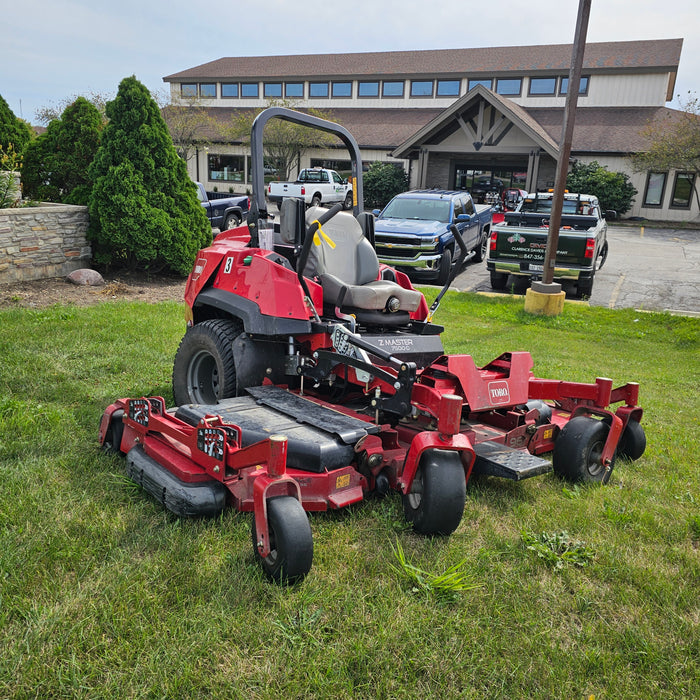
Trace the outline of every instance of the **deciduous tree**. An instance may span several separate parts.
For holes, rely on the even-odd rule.
[[[593,195],[598,198],[602,211],[613,210],[621,215],[629,211],[634,197],[637,193],[636,189],[631,183],[626,173],[610,171],[596,161],[589,163],[575,163],[568,175],[566,184],[568,189],[573,192]]]

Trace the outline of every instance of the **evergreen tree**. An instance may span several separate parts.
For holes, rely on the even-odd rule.
[[[0,151],[7,153],[12,145],[16,154],[22,156],[26,146],[33,137],[33,132],[28,123],[16,117],[7,103],[0,94]]]
[[[107,104],[106,110],[109,121],[103,132],[101,144],[90,169],[90,174],[95,183],[90,197],[90,233],[95,261],[106,264],[122,264],[131,268],[158,270],[166,267],[183,275],[188,274],[199,249],[211,242],[211,226],[196,196],[196,189],[188,175],[184,161],[178,157],[158,107],[146,88],[133,75],[121,81],[115,100]]]
[[[366,209],[383,208],[395,195],[407,190],[409,185],[407,174],[401,165],[388,162],[376,162],[371,164],[363,178],[364,202]]]
[[[626,173],[608,171],[607,167],[600,164],[595,160],[590,163],[574,163],[571,170],[568,174],[566,184],[569,191],[577,193],[594,195],[598,198],[602,212],[613,210],[622,215],[628,211],[637,192],[636,188],[632,185]]]
[[[45,201],[87,205],[92,185],[88,171],[99,145],[103,121],[98,109],[83,97],[79,97],[66,108],[61,117],[50,122],[45,133],[41,135],[27,147],[21,172],[25,197]]]

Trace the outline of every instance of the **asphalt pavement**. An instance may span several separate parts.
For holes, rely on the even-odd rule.
[[[663,311],[700,317],[700,230],[651,228],[625,225],[608,227],[609,254],[604,266],[597,272],[591,297],[587,304],[611,308],[633,308],[642,310]],[[510,278],[507,289],[501,293],[491,289],[485,263],[468,263],[454,281],[451,289],[498,295],[505,294],[526,294],[527,278]],[[568,300],[577,298],[566,289]]]

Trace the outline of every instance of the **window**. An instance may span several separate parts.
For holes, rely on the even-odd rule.
[[[438,80],[437,85],[437,97],[455,96],[459,96],[460,86],[460,80]]]
[[[648,206],[661,207],[662,205],[667,174],[650,172],[648,176],[644,198],[644,206]]]
[[[244,156],[240,155],[223,155],[209,154],[208,159],[208,178],[212,181],[240,182],[244,182]]]
[[[298,82],[300,83],[285,83],[285,96],[289,98],[293,97],[296,98],[296,97],[303,98],[304,94],[304,83]]]
[[[411,82],[411,91],[410,93],[412,97],[432,97],[433,93],[433,81],[421,81],[415,80]]]
[[[221,86],[221,94],[222,98],[237,98],[239,95],[239,89],[237,83],[223,83]]]
[[[589,81],[589,77],[581,77],[579,85],[579,95],[583,95],[587,94],[588,90]],[[560,87],[559,94],[564,96],[567,92],[568,88],[568,77],[562,77],[560,81]]]
[[[344,98],[348,98],[352,96],[352,82],[333,82],[331,85],[331,93],[332,97],[337,98],[339,97]]]
[[[677,173],[674,184],[670,205],[673,208],[690,208],[691,199],[694,189],[695,174],[691,173]]]
[[[402,97],[404,93],[404,81],[384,81],[382,87],[382,97]]]
[[[492,79],[470,79],[468,82],[468,90],[472,89],[477,85],[482,85],[488,89],[492,89]]]
[[[264,85],[263,94],[265,98],[282,98],[282,83],[265,83]]]
[[[328,83],[315,83],[313,82],[309,84],[309,97],[314,98],[323,97],[327,98],[329,94],[329,90]]]
[[[556,83],[557,81],[555,77],[549,78],[530,78],[529,83],[529,95],[554,95],[556,90]]]
[[[521,86],[522,80],[519,78],[515,79],[496,79],[496,91],[499,95],[516,96],[521,94]]]
[[[199,85],[200,97],[203,98],[216,98],[217,94],[217,88],[216,83],[208,83]]]
[[[258,83],[241,83],[241,97],[246,98],[257,98],[259,94],[259,87]]]
[[[358,88],[358,97],[379,97],[379,81],[364,81],[359,83]]]
[[[181,95],[184,97],[197,97],[197,84],[187,84],[183,83],[181,86]]]
[[[456,220],[458,216],[464,213],[464,203],[462,197],[457,197],[454,201],[454,205],[453,220]]]

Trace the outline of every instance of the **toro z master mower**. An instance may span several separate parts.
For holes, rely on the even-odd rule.
[[[405,516],[418,534],[447,536],[458,527],[464,510],[466,482],[476,473],[518,480],[551,471],[573,481],[607,482],[617,456],[638,459],[646,448],[636,383],[614,388],[611,379],[599,378],[590,384],[535,378],[528,352],[509,352],[478,368],[470,355],[445,355],[440,338],[442,328],[430,321],[451,278],[430,308],[405,274],[379,264],[373,246],[373,216],[363,212],[362,163],[357,143],[342,126],[283,108],[269,108],[255,119],[251,140],[254,199],[247,223],[221,234],[199,254],[186,286],[187,328],[176,355],[172,377],[176,408],[167,410],[162,397],[120,399],[106,409],[100,425],[100,442],[126,455],[128,475],[177,515],[214,516],[228,506],[253,513],[252,535],[255,555],[270,578],[290,582],[306,576],[312,564],[312,535],[306,512],[343,508],[373,493],[401,492]],[[354,210],[306,208],[301,200],[284,200],[277,224],[267,212],[263,174],[262,129],[272,117],[328,131],[341,139],[352,157]],[[453,232],[461,250],[452,278],[469,255],[455,226]],[[541,455],[553,451],[551,462]]]

